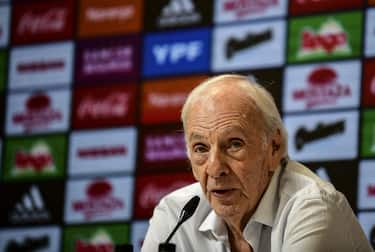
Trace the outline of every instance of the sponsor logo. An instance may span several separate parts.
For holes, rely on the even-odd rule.
[[[6,145],[7,146],[5,155],[6,159],[4,167],[5,168],[3,173],[4,179],[14,180],[19,179],[30,179],[60,177],[64,174],[66,141],[65,136],[59,135],[45,137],[14,138],[7,140]]]
[[[128,112],[128,106],[129,94],[110,94],[101,101],[94,100],[92,97],[85,97],[81,102],[78,108],[77,114],[80,119],[88,117],[94,118],[117,117],[121,117],[125,116]]]
[[[116,47],[97,49],[99,50],[88,50],[83,53],[83,62],[84,66],[83,69],[83,73],[86,75],[105,73],[111,74],[112,73],[126,72],[130,71],[133,67],[132,62],[132,56],[133,50],[131,46],[116,46]]]
[[[146,162],[152,162],[165,161],[186,159],[186,154],[184,136],[182,133],[174,133],[176,134],[160,135],[151,135],[146,137],[145,142],[145,152],[144,156]]]
[[[264,18],[279,17],[286,15],[288,3],[284,0],[219,0],[215,2],[215,8],[214,6],[215,14],[214,19],[215,23],[225,23],[239,21],[252,20]]]
[[[52,173],[56,171],[56,168],[50,148],[47,143],[43,142],[44,141],[35,142],[31,148],[30,152],[26,150],[17,150],[15,154],[14,167],[12,171],[13,176],[21,175],[25,173],[27,174],[32,173],[42,173],[40,172],[48,173]]]
[[[25,104],[26,112],[17,113],[17,112],[13,114],[12,119],[14,125],[22,125],[22,126],[26,132],[32,131],[35,128],[41,128],[48,127],[52,122],[57,121],[61,121],[63,116],[61,111],[54,109],[51,105],[51,98],[47,94],[41,93],[37,93],[28,98]]]
[[[123,86],[112,86],[110,89],[107,85],[105,88],[81,88],[76,90],[75,95],[73,126],[76,128],[90,128],[103,126],[124,125],[134,122],[134,116],[135,110],[134,101],[136,89],[134,85],[125,85]]]
[[[334,59],[352,56],[359,56],[362,52],[361,46],[362,42],[362,23],[363,21],[362,12],[357,11],[353,12],[349,12],[309,17],[301,17],[290,20],[289,29],[288,58],[289,62],[299,62],[311,60],[326,59]]]
[[[59,32],[63,31],[66,25],[66,21],[68,14],[66,8],[52,8],[43,13],[39,13],[32,11],[25,12],[21,17],[18,22],[17,31],[18,35],[22,35],[29,34],[33,35],[39,33],[48,33]]]
[[[110,182],[105,180],[98,180],[91,183],[87,186],[86,191],[87,198],[85,199],[72,201],[72,206],[73,210],[83,215],[85,220],[91,220],[96,218],[99,216],[110,216],[113,211],[124,208],[124,204],[123,200],[112,195],[114,191]]]
[[[49,211],[45,207],[44,201],[42,196],[38,187],[34,185],[32,185],[27,193],[23,195],[21,200],[18,201],[11,212],[9,217],[11,222],[16,223],[30,222],[37,221],[41,221],[43,222],[51,220],[51,215]]]
[[[32,93],[15,94],[8,97],[8,109],[6,130],[10,134],[44,132],[50,131],[65,130],[68,126],[70,92],[70,90],[59,90],[47,92],[40,91]]]
[[[133,177],[117,177],[111,178],[97,178],[93,180],[80,180],[68,181],[67,192],[66,198],[68,202],[65,206],[65,219],[67,223],[74,223],[102,221],[127,220],[131,217],[133,186]]]
[[[145,37],[145,47],[143,71],[146,76],[162,75],[205,71],[209,68],[208,59],[208,51],[209,34],[207,29],[201,29],[197,30],[183,31],[173,32],[169,32],[157,34],[151,34]],[[154,56],[150,59],[149,55]]]
[[[112,81],[123,81],[130,78],[135,78],[138,66],[137,51],[138,41],[136,37],[120,37],[122,38],[101,39],[94,42],[93,40],[81,42],[78,46],[77,61],[78,68],[76,77],[80,83],[86,84],[87,82]]]
[[[30,237],[26,236],[22,241],[13,240],[9,240],[6,245],[5,252],[13,252],[30,251],[34,251],[46,249],[50,247],[50,238],[47,234],[39,237]]]
[[[161,14],[158,20],[158,25],[161,27],[169,27],[184,24],[182,25],[188,24],[192,24],[200,22],[202,18],[200,13],[197,12],[195,8],[194,1],[190,0],[169,0],[168,4],[162,8]]]
[[[81,0],[79,6],[79,24],[78,34],[82,37],[97,37],[101,35],[109,35],[130,33],[139,32],[141,28],[142,20],[141,21],[142,15],[141,14],[143,10],[143,1],[129,0],[112,0],[103,2],[99,0]]]
[[[177,166],[179,171],[184,171],[189,167],[189,163],[187,161],[187,157],[183,132],[182,132],[174,127],[170,127],[168,128],[162,128],[144,131],[142,133],[140,144],[141,144],[139,153],[141,154],[140,165],[140,169],[145,172],[152,171],[154,172],[158,170],[163,171],[177,171],[176,168]]]
[[[359,106],[360,100],[359,100],[361,73],[361,61],[352,61],[332,63],[292,66],[288,67],[285,73],[285,96],[283,110],[288,112],[307,110],[319,110],[335,108],[353,108]]]
[[[223,10],[227,12],[233,12],[237,18],[239,18],[253,14],[258,14],[263,12],[269,8],[272,7],[277,6],[279,2],[279,0],[225,0],[227,1],[222,1],[223,3]]]
[[[129,94],[110,94],[108,97],[104,97],[103,101],[99,101],[95,100],[91,97],[87,97],[81,101],[80,105],[78,109],[78,117],[81,119],[87,117],[95,118],[116,117],[121,117],[125,116],[128,112],[128,106]]]
[[[114,251],[114,243],[111,238],[109,234],[104,230],[102,229],[98,229],[89,240],[77,240],[75,243],[75,251],[78,252],[88,252],[97,251],[106,252],[110,252]]]
[[[117,250],[116,244],[122,244],[129,243],[128,239],[129,235],[129,229],[128,224],[120,223],[121,224],[112,223],[110,224],[90,225],[70,226],[65,229],[64,236],[67,239],[64,239],[64,252],[70,252],[74,251],[79,252],[111,252]]]
[[[19,182],[15,183],[7,183],[3,184],[1,190],[7,191],[7,197],[4,198],[0,212],[0,220],[3,226],[37,225],[39,224],[56,223],[60,223],[62,214],[61,211],[63,201],[62,194],[64,189],[62,181],[58,180],[52,180],[39,183],[23,183]],[[41,236],[47,233],[35,232],[27,232],[23,234],[33,234],[32,237],[37,237],[36,234]],[[2,241],[3,236],[0,231],[0,249],[2,250],[4,244]],[[19,237],[20,234],[11,235],[11,233],[4,233],[8,237]],[[20,232],[26,230],[20,229],[14,229],[14,231]],[[54,237],[53,245],[56,241]]]
[[[314,69],[308,76],[306,81],[309,85],[307,89],[298,89],[293,92],[293,99],[297,100],[304,100],[308,109],[318,106],[326,104],[334,104],[341,97],[351,96],[352,94],[351,89],[349,84],[342,84],[338,82],[338,76],[336,71],[328,66],[321,66]]]
[[[310,27],[306,27],[302,32],[300,39],[301,41],[301,45],[298,54],[298,58],[303,58],[312,54],[321,53],[329,54],[333,52],[340,52],[346,54],[350,54],[351,50],[350,46],[348,42],[348,35],[343,28],[339,21],[338,21],[333,18],[327,20],[321,25],[320,29],[316,31]]]
[[[212,67],[215,72],[221,72],[233,70],[237,71],[243,69],[252,69],[269,67],[282,65],[284,61],[284,52],[285,22],[281,20],[277,20],[275,21],[263,21],[256,24],[245,24],[225,26],[219,26],[214,29],[213,36],[213,41],[212,62]],[[256,61],[249,61],[249,58],[256,58]]]
[[[123,128],[119,129],[115,129],[95,131],[74,133],[71,136],[71,140],[69,165],[70,173],[74,175],[83,174],[87,174],[115,172],[133,171],[136,151],[136,130],[133,128]],[[111,165],[107,166],[109,162]]]
[[[91,7],[87,8],[85,12],[85,16],[87,20],[93,22],[114,21],[120,21],[127,20],[133,17],[135,13],[135,7],[130,5],[124,5],[122,6],[114,6],[98,8],[99,7]]]
[[[15,44],[22,44],[36,42],[42,42],[54,40],[70,39],[73,33],[73,1],[69,0],[69,1],[49,3],[31,3],[33,4],[19,3],[14,6],[12,27],[13,31],[12,37]]]
[[[88,158],[91,159],[96,158],[100,158],[114,156],[118,156],[118,155],[122,156],[127,154],[127,150],[126,146],[118,145],[116,146],[102,146],[87,148],[82,148],[78,149],[78,154],[77,152],[78,157],[84,159]]]
[[[194,40],[196,41],[183,42],[168,44],[155,45],[152,50],[157,64],[162,65],[169,63],[174,64],[178,63],[182,61],[192,62],[196,60],[202,53],[203,46],[203,42],[198,40]]]
[[[142,123],[152,123],[175,122],[179,122],[180,112],[183,104],[189,92],[199,83],[200,83],[208,77],[204,76],[186,76],[182,78],[171,78],[160,80],[152,80],[144,82],[142,89],[142,110],[141,117]]]
[[[60,228],[56,226],[49,226],[27,227],[23,226],[22,228],[3,228],[0,232],[0,251],[5,252],[32,252],[36,251],[40,252],[53,251],[60,251],[60,241],[61,235]]]
[[[39,61],[18,62],[20,63],[16,66],[17,68],[18,73],[22,74],[23,73],[44,72],[42,71],[57,70],[62,69],[65,67],[65,63],[63,60],[59,59],[51,59],[47,61],[43,60]]]
[[[302,150],[302,149],[304,145],[314,141],[334,135],[339,134],[343,134],[345,130],[345,121],[341,120],[333,123],[328,123],[326,124],[319,122],[316,127],[312,130],[307,130],[307,129],[303,127],[297,130],[296,134],[295,135],[295,146],[297,150]]]
[[[327,161],[332,160],[347,160],[355,158],[357,155],[358,148],[357,144],[358,128],[358,111],[352,110],[353,111],[339,112],[331,112],[306,115],[289,115],[285,116],[285,124],[290,134],[288,134],[288,139],[291,144],[289,152],[295,156],[300,160],[306,161],[319,161],[323,160]],[[337,150],[337,146],[341,146],[339,150]]]
[[[59,86],[63,85],[68,86],[71,82],[71,74],[73,63],[73,44],[70,42],[63,42],[65,43],[51,44],[46,44],[34,46],[21,47],[13,48],[10,56],[9,87],[13,90],[22,88],[35,89],[43,87]]]
[[[234,55],[236,53],[241,50],[252,48],[259,44],[264,42],[269,41],[272,39],[272,29],[268,29],[264,31],[256,34],[252,33],[248,33],[244,39],[231,38],[227,41],[226,48],[226,55],[227,59],[231,59]]]

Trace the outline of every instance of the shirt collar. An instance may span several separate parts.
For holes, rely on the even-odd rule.
[[[279,166],[275,171],[268,186],[266,191],[262,197],[260,202],[254,214],[250,219],[250,221],[254,221],[271,227],[273,226],[276,213],[278,205],[278,192],[280,176],[282,172],[283,168]]]
[[[278,197],[277,193],[279,185],[279,180],[283,167],[278,167],[273,175],[265,193],[264,194],[255,212],[250,219],[246,226],[244,230],[245,234],[249,229],[251,223],[256,222],[272,227],[273,226],[278,204]],[[219,240],[223,240],[227,239],[227,231],[226,226],[223,220],[212,210],[210,212],[201,224],[198,230],[202,232],[207,232],[211,231],[211,234],[215,236],[215,238]]]

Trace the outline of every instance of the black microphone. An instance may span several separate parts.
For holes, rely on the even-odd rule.
[[[185,205],[182,210],[178,219],[178,221],[175,227],[168,237],[164,243],[159,244],[159,252],[166,251],[175,251],[175,244],[170,244],[169,242],[172,237],[182,223],[183,223],[193,215],[195,211],[198,206],[200,199],[198,196],[195,196],[189,200]]]

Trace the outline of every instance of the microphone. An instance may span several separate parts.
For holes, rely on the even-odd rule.
[[[181,224],[185,222],[187,220],[193,215],[195,211],[198,206],[200,199],[198,196],[195,196],[189,200],[185,205],[182,210],[179,216],[177,224],[164,243],[159,244],[159,252],[175,251],[175,244],[170,244],[169,242]]]

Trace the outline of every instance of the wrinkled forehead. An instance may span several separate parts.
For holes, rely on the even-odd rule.
[[[248,96],[238,90],[227,88],[223,88],[221,89],[214,89],[202,94],[192,101],[186,120],[186,131],[189,131],[193,128],[197,127],[210,128],[214,129],[216,127],[237,125],[243,127],[249,127],[254,128],[254,126],[258,124],[259,112],[253,100]]]

